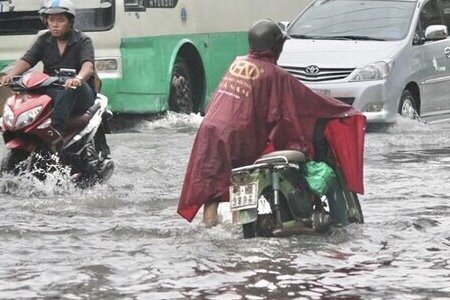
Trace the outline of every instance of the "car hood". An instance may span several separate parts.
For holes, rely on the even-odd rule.
[[[334,68],[361,68],[368,64],[385,59],[391,59],[402,46],[402,41],[365,41],[343,40],[315,40],[294,39],[287,40],[284,46],[283,51],[278,61],[279,66],[296,66],[303,67],[311,65],[318,65],[319,67]]]

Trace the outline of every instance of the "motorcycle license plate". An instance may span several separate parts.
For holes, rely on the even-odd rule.
[[[257,208],[257,196],[258,186],[257,181],[249,184],[243,185],[234,185],[230,187],[230,205],[231,211],[237,211],[246,209]]]

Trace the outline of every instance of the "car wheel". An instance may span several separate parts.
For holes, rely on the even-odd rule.
[[[401,116],[411,119],[416,119],[418,116],[416,105],[416,100],[414,96],[410,91],[406,89],[406,90],[403,91],[401,98],[399,112]]]
[[[193,100],[192,81],[191,76],[188,65],[182,57],[178,57],[174,65],[172,75],[171,86],[169,98],[169,110],[180,113],[189,114],[193,112],[194,106]]]

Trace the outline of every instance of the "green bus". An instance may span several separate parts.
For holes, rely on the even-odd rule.
[[[140,114],[157,113],[169,110],[186,113],[203,111],[222,76],[235,56],[246,54],[247,48],[247,30],[257,19],[270,18],[276,21],[290,21],[310,0],[72,0],[77,10],[76,27],[85,32],[92,38],[96,52],[96,69],[103,82],[102,93],[109,98],[110,107],[114,112]],[[39,31],[45,29],[38,15],[41,0],[0,0],[0,70],[23,55],[26,49],[32,42]]]

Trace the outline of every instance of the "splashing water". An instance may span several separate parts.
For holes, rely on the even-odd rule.
[[[32,158],[28,158],[26,161],[19,163],[23,166],[25,166],[29,163],[28,160],[33,159],[34,163],[31,170],[26,170],[15,176],[11,174],[4,174],[0,179],[0,186],[3,193],[7,193],[21,197],[44,197],[57,195],[67,193],[72,193],[75,187],[71,179],[70,171],[70,167],[61,165],[58,156],[54,154],[47,158],[38,153],[34,153]],[[45,180],[38,179],[40,178],[45,178]]]
[[[202,123],[203,117],[199,113],[197,114],[192,113],[189,115],[172,112],[168,112],[164,117],[153,122],[144,122],[138,125],[137,129],[141,131],[145,131],[161,129],[174,129],[187,131],[191,130],[195,130],[199,128],[201,121]]]

